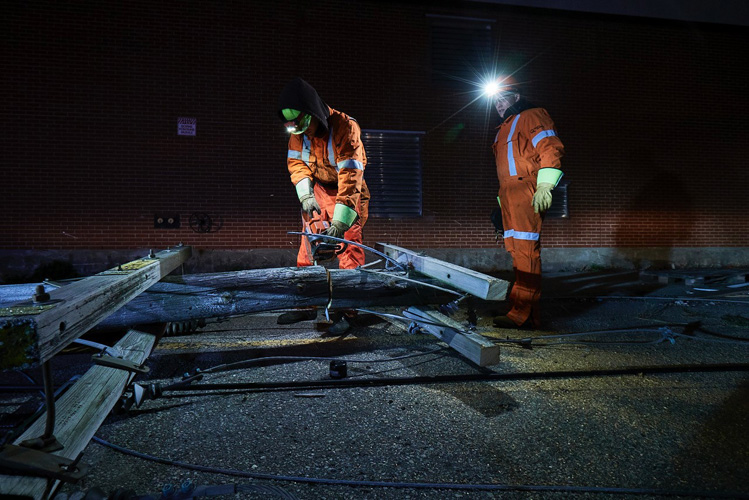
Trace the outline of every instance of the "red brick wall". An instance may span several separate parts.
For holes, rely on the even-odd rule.
[[[1,7],[2,77],[0,81],[0,138],[3,181],[1,249],[161,248],[181,242],[205,249],[289,248],[297,245],[289,230],[298,230],[298,202],[285,170],[286,135],[275,115],[278,91],[295,75],[307,79],[330,105],[356,117],[364,129],[425,130],[423,157],[424,217],[407,220],[371,219],[365,229],[365,243],[384,241],[414,248],[495,246],[488,215],[494,206],[497,184],[490,148],[496,117],[479,101],[438,126],[472,99],[474,88],[449,89],[432,84],[428,13],[493,19],[500,63],[510,53],[530,62],[523,73],[531,99],[549,109],[568,151],[562,163],[569,181],[570,219],[547,220],[542,238],[545,247],[749,246],[749,218],[744,204],[749,192],[745,155],[749,48],[746,29],[517,8],[482,3],[296,0],[285,2],[19,2]],[[224,221],[220,231],[202,234],[188,228],[189,215],[201,211]],[[155,213],[182,217],[179,230],[153,229]],[[197,137],[177,136],[177,117],[197,118]],[[448,132],[460,123],[465,127],[453,142]]]

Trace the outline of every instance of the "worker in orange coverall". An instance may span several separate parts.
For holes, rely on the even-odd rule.
[[[512,256],[515,279],[509,297],[509,313],[494,318],[494,326],[506,328],[540,327],[541,263],[539,237],[544,216],[552,202],[552,191],[563,175],[560,169],[560,160],[564,153],[564,147],[558,136],[554,123],[546,110],[532,104],[522,97],[518,87],[504,79],[492,97],[494,105],[502,120],[493,144],[493,149],[499,182],[499,192],[498,201],[501,208],[504,244]]]
[[[310,217],[314,214],[330,224],[324,234],[362,244],[362,229],[368,217],[369,192],[364,179],[364,171],[367,161],[365,150],[362,144],[360,127],[353,118],[328,106],[309,83],[300,78],[296,78],[287,84],[280,95],[278,113],[290,135],[288,145],[287,166],[302,208]],[[364,253],[360,247],[349,245],[338,257],[340,269],[353,269],[366,263]],[[283,324],[314,318],[314,311],[301,310],[288,313],[279,317],[279,322]],[[297,266],[308,266],[313,264],[307,243],[303,241],[297,257]]]

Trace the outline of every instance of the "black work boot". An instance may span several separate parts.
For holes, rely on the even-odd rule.
[[[528,318],[525,322],[520,325],[516,324],[512,319],[505,315],[499,316],[494,316],[493,321],[494,326],[498,328],[513,329],[531,330],[540,328],[540,324],[535,321],[531,318]]]
[[[494,326],[498,328],[519,329],[525,329],[527,322],[522,324],[523,325],[519,325],[513,320],[505,315],[501,315],[493,318],[493,322]]]
[[[350,327],[350,325],[345,315],[341,315],[340,319],[336,320],[333,324],[328,327],[324,335],[325,336],[342,336],[347,332]]]
[[[286,312],[278,316],[277,320],[277,324],[284,325],[297,323],[303,321],[307,321],[316,319],[317,315],[317,311],[314,309],[306,309],[302,310],[297,310]]]

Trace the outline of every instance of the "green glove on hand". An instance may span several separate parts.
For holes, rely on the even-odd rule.
[[[321,210],[320,207],[315,198],[313,194],[309,194],[304,196],[300,199],[302,210],[306,212],[311,218],[313,212],[316,211],[320,214]]]
[[[332,220],[329,228],[325,230],[324,234],[334,237],[339,238],[343,238],[344,234],[349,228],[345,223],[336,220]]]
[[[552,196],[551,192],[554,187],[554,184],[542,182],[537,184],[536,192],[533,197],[532,202],[535,213],[542,213],[549,209],[552,203]]]

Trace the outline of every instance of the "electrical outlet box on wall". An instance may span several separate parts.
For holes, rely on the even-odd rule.
[[[164,215],[154,214],[154,229],[176,229],[180,228],[180,219],[179,215]]]

